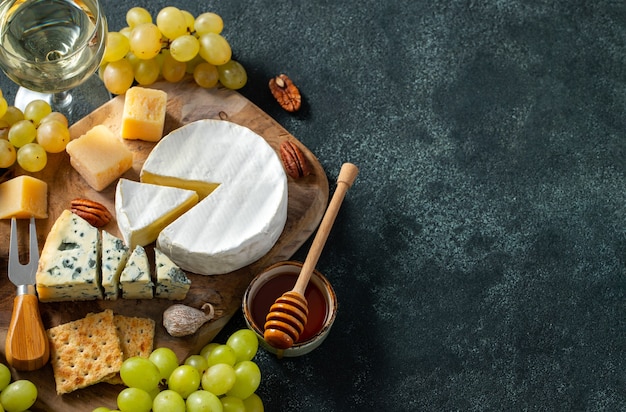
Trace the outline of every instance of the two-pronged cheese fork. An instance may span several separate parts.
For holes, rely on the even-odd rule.
[[[12,283],[17,286],[17,293],[14,300],[12,316],[7,334],[5,351],[7,362],[17,370],[30,371],[38,369],[45,365],[49,358],[49,345],[46,333],[41,319],[35,287],[39,253],[35,223],[35,219],[31,217],[29,227],[29,262],[25,264],[20,263],[18,247],[16,218],[12,218],[11,223],[8,275]]]

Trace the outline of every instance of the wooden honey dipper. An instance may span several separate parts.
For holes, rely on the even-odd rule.
[[[273,347],[280,350],[288,349],[296,342],[304,330],[308,315],[308,304],[304,294],[309,281],[317,263],[346,193],[355,180],[359,170],[353,163],[343,163],[337,181],[337,186],[334,194],[324,215],[310,249],[303,264],[299,275],[293,289],[280,296],[270,308],[264,328],[264,340]]]

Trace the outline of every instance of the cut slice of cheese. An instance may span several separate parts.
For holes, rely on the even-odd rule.
[[[36,286],[39,299],[43,302],[54,301],[87,300],[102,299],[102,293],[100,287],[100,235],[98,229],[92,226],[85,220],[68,210],[64,210],[55,222],[48,235],[42,250],[36,275]]]
[[[156,279],[155,296],[159,298],[165,298],[171,300],[184,300],[191,285],[191,280],[186,276],[185,272],[172,262],[166,255],[156,248],[154,249],[155,259],[155,275]]]
[[[166,112],[167,94],[165,91],[134,86],[130,88],[125,94],[125,99],[121,127],[121,136],[126,139],[137,139],[154,142],[158,141],[162,138]]]
[[[202,120],[185,125],[166,136],[157,144],[148,157],[141,172],[141,181],[149,183],[190,187],[209,195],[162,230],[157,239],[157,247],[172,259],[181,268],[190,272],[207,275],[228,273],[250,264],[264,255],[273,247],[283,230],[287,217],[287,181],[281,161],[272,147],[260,136],[248,129],[230,122],[218,120]]]
[[[78,138],[71,141],[67,144],[66,150],[70,157],[70,163],[93,189],[101,191],[133,166],[133,154],[123,141],[115,135],[105,125],[97,125]]]
[[[26,175],[22,175],[9,180],[0,185],[0,219],[8,219],[14,217],[18,219],[25,219],[33,216],[39,219],[48,217],[47,208],[47,183],[36,178]]]
[[[122,178],[118,182],[116,189],[115,202],[116,216],[120,232],[126,244],[132,250],[137,245],[145,246],[155,241],[161,230],[198,202],[198,195],[194,191],[171,187],[138,182]]]
[[[153,288],[154,284],[151,278],[151,276],[148,258],[144,248],[138,245],[133,250],[120,276],[120,285],[123,299],[149,299],[153,298]]]
[[[123,240],[115,236],[104,230],[101,231],[101,269],[102,287],[105,299],[110,300],[117,300],[119,292],[119,283],[120,275],[130,255],[130,249],[124,244]]]

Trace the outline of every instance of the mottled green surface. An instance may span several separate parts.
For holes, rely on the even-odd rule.
[[[126,9],[138,4],[155,11],[165,5],[181,5],[193,12],[214,11],[222,15],[236,58],[247,67],[250,81],[241,92],[277,120],[316,154],[333,182],[343,161],[355,162],[362,170],[347,198],[317,268],[330,278],[340,300],[340,313],[328,340],[312,354],[296,359],[278,360],[264,352],[257,356],[264,377],[259,392],[268,411],[569,410],[608,411],[626,410],[625,154],[626,58],[626,5],[620,1],[501,1],[335,1],[237,0],[210,2],[105,0],[111,30],[121,29]],[[305,107],[296,115],[286,113],[275,104],[267,88],[267,79],[284,71],[301,87]],[[219,338],[244,325],[239,314]],[[304,260],[308,244],[295,257]]]

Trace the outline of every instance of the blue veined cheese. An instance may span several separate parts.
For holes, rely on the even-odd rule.
[[[207,275],[229,273],[254,262],[270,251],[283,231],[287,217],[288,185],[283,165],[274,149],[260,136],[249,129],[227,121],[209,119],[192,122],[168,134],[153,149],[143,165],[140,177],[142,182],[186,188],[197,191],[202,200],[163,229],[157,239],[157,247],[182,269],[192,273]]]
[[[165,298],[171,300],[184,300],[191,285],[191,281],[186,275],[184,271],[175,264],[163,253],[159,250],[155,248],[155,267],[156,279],[155,296],[159,298]]]
[[[117,300],[120,286],[119,283],[121,273],[130,255],[130,249],[125,245],[123,240],[115,236],[104,230],[101,231],[101,242],[102,246],[101,257],[101,271],[102,287],[105,299],[110,300]]]
[[[115,197],[116,218],[120,232],[128,247],[132,249],[137,245],[145,246],[155,241],[161,230],[198,202],[198,194],[194,191],[171,187],[138,182],[122,178],[117,182]]]
[[[149,263],[145,250],[142,246],[137,245],[131,254],[120,276],[120,285],[123,299],[149,299],[153,298],[153,290],[154,284],[151,278]]]
[[[54,223],[48,235],[41,254],[36,275],[36,286],[40,301],[44,302],[55,301],[87,300],[102,299],[102,293],[100,287],[100,235],[98,229],[92,226],[85,220],[68,210],[64,210]]]

